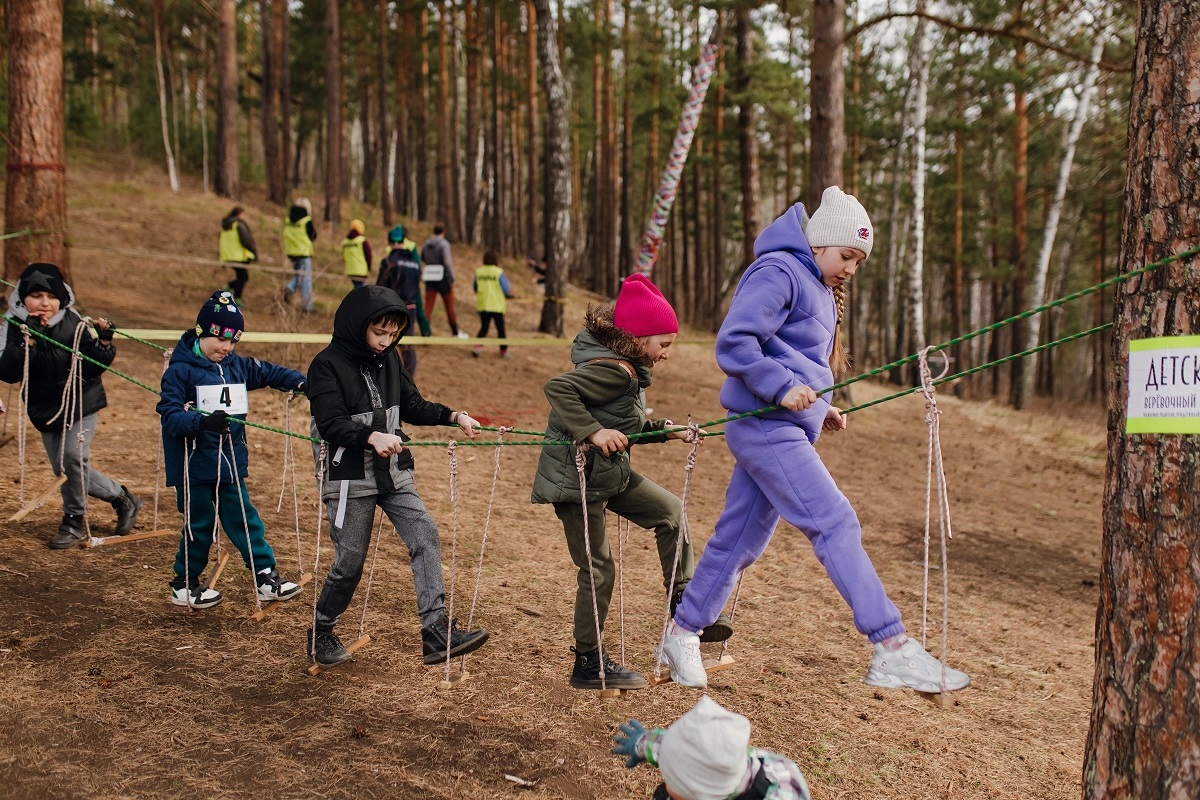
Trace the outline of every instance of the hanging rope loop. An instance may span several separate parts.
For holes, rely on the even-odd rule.
[[[575,463],[579,481],[581,501],[581,513],[583,524],[584,541],[590,581],[591,597],[597,644],[597,652],[601,690],[607,689],[601,628],[599,618],[598,605],[588,518],[586,471],[588,444],[581,444],[575,446]]]

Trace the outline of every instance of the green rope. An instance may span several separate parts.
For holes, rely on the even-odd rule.
[[[1109,322],[1017,353],[950,375],[934,380],[932,385],[938,385],[958,379],[1010,361],[1046,350],[1056,346],[1084,338],[1113,327],[1113,323]],[[920,391],[920,387],[912,387],[878,399],[852,407],[841,412],[844,415],[867,408]]]

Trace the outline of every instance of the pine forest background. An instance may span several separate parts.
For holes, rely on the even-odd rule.
[[[571,283],[612,297],[633,265],[698,54],[720,14],[725,21],[713,77],[653,276],[688,323],[715,331],[758,232],[797,199],[814,208],[821,192],[809,176],[830,174],[865,203],[876,226],[875,252],[854,281],[847,325],[856,371],[885,363],[1109,277],[1115,272],[1123,195],[1135,5],[1002,0],[904,5],[832,1],[532,0],[410,2],[406,0],[64,0],[65,124],[68,146],[125,149],[164,163],[164,183],[183,171],[202,176],[204,188],[235,199],[255,193],[280,206],[305,193],[329,230],[342,230],[342,197],[377,205],[383,225],[414,218],[442,221],[451,239],[498,248],[507,258],[549,258]],[[956,384],[961,394],[999,396],[1019,407],[1034,393],[1075,401],[1102,401],[1109,354],[1105,337],[1093,336],[1034,361],[1022,359]],[[1111,292],[1036,317],[1036,331],[1009,326],[953,350],[955,372],[1022,349],[1030,335],[1048,341],[1111,319]],[[830,166],[813,135],[829,133],[812,89],[829,75],[814,68],[833,31],[843,118]],[[563,75],[561,96],[538,39],[541,19]],[[1055,201],[1063,168],[1071,176],[1061,203]],[[5,14],[27,0],[9,0]]]

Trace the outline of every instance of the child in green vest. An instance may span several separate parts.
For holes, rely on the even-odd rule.
[[[511,297],[510,285],[507,277],[498,265],[498,258],[494,250],[487,250],[484,255],[482,266],[476,269],[473,282],[473,287],[476,294],[476,305],[480,316],[481,326],[476,338],[480,339],[485,338],[493,321],[495,321],[498,336],[503,340],[506,336],[505,322],[506,298]],[[503,343],[500,347],[500,357],[505,359],[509,358],[507,345]],[[482,354],[483,345],[474,345],[472,355],[477,358]]]
[[[672,606],[693,574],[693,553],[685,539],[676,562],[681,520],[681,502],[675,495],[629,468],[629,435],[651,431],[659,434],[633,441],[661,443],[670,438],[683,438],[686,431],[665,432],[671,421],[646,419],[644,390],[651,384],[653,365],[666,360],[679,329],[676,314],[664,296],[644,275],[627,277],[615,304],[588,307],[584,329],[575,338],[571,353],[574,369],[550,379],[543,388],[551,407],[546,433],[547,440],[567,440],[586,446],[586,506],[582,501],[574,447],[562,445],[543,446],[533,484],[532,503],[551,503],[565,531],[568,549],[578,571],[574,615],[575,663],[569,685],[579,689],[640,689],[646,685],[642,675],[610,660],[600,641],[614,586],[615,566],[605,528],[606,509],[654,533],[666,591],[673,591]]]
[[[353,289],[364,285],[369,275],[372,256],[371,248],[365,237],[365,225],[360,219],[353,219],[350,224],[350,229],[346,236],[341,243],[341,249],[345,275],[350,279]]]

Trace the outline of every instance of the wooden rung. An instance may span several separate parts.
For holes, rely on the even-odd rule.
[[[631,690],[612,688],[614,689],[602,689],[597,692],[601,698],[616,698],[622,696]]]
[[[955,706],[956,702],[951,693],[933,693],[914,690],[920,696],[926,700],[942,708],[951,708]]]
[[[447,690],[455,687],[464,681],[469,678],[469,672],[463,670],[450,673],[449,677],[439,682],[438,687],[439,690]]]
[[[67,479],[65,473],[58,476],[56,480],[22,508],[10,517],[8,518],[7,522],[16,522],[21,520],[47,500],[50,495],[64,484]]]
[[[702,661],[705,671],[709,674],[730,668],[736,663],[735,659],[729,653],[716,658],[707,658]],[[654,685],[660,685],[671,681],[669,668],[663,665],[663,672],[659,675],[650,675],[650,682]]]
[[[290,596],[285,600],[272,600],[249,618],[254,621],[261,621],[281,604],[295,598],[299,593]],[[312,578],[312,573],[304,573],[301,577],[297,584],[302,587],[306,585]]]
[[[0,448],[2,448],[14,439],[14,435],[10,434],[0,439]]]
[[[131,542],[180,534],[177,530],[162,529],[153,531],[129,534],[122,536],[94,537],[80,544],[80,547],[90,549],[105,545],[122,544]]]
[[[346,650],[352,654],[370,642],[370,635],[364,634],[350,644],[346,646]],[[321,672],[323,668],[316,664],[309,666],[307,671],[309,675],[315,676]]]
[[[209,588],[215,588],[215,586],[230,557],[228,552],[223,552],[220,556],[217,566],[213,574],[207,583]]]

